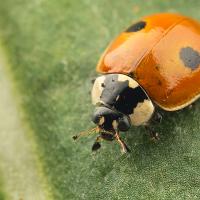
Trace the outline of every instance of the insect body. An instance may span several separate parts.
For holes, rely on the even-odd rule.
[[[92,91],[92,101],[96,108],[93,115],[92,120],[97,126],[98,131],[100,134],[93,147],[93,151],[100,147],[100,140],[105,139],[113,140],[116,139],[122,147],[122,151],[129,151],[124,142],[119,138],[119,131],[127,131],[132,125],[137,126],[143,125],[147,126],[155,114],[155,105],[166,111],[174,111],[179,110],[189,105],[200,97],[200,24],[196,21],[190,18],[178,14],[162,13],[145,17],[132,25],[125,31],[120,34],[108,47],[103,54],[97,66],[97,71],[103,74],[95,80]]]

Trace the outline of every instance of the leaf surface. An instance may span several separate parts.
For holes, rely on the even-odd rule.
[[[96,199],[106,200],[113,199],[200,199],[200,193],[199,187],[200,181],[200,139],[199,112],[200,104],[196,103],[193,108],[171,114],[166,114],[162,124],[156,127],[162,140],[155,144],[150,142],[143,128],[133,128],[127,133],[122,135],[128,144],[132,151],[129,155],[121,155],[118,146],[114,143],[104,143],[101,151],[93,156],[90,149],[95,136],[91,136],[76,142],[72,141],[72,136],[80,131],[88,129],[94,125],[89,121],[93,108],[90,101],[91,80],[96,76],[95,66],[101,53],[109,42],[122,30],[128,27],[133,21],[137,21],[141,16],[156,12],[179,12],[200,19],[199,9],[200,1],[192,0],[188,1],[170,0],[162,1],[154,0],[142,1],[86,0],[81,1],[63,0],[38,0],[34,1],[20,0],[1,1],[0,12],[0,32],[3,49],[10,64],[1,66],[10,72],[2,73],[3,79],[15,89],[8,89],[9,101],[0,102],[2,110],[1,119],[8,125],[17,122],[19,129],[12,130],[11,133],[5,134],[2,127],[0,137],[5,139],[1,140],[0,157],[1,164],[11,156],[12,162],[6,162],[11,165],[7,167],[0,166],[3,187],[6,195],[18,195],[20,188],[24,195],[30,190],[34,193],[40,192],[45,196],[37,199],[54,199],[58,200],[81,199],[89,200]],[[14,147],[20,147],[10,155],[11,144],[4,149],[4,141],[13,140]],[[10,167],[15,167],[16,173],[20,173],[21,179],[8,173]],[[23,177],[27,177],[28,169],[31,175],[36,174],[26,182],[22,181]],[[19,160],[23,168],[15,164]],[[6,189],[16,185],[13,191]],[[6,113],[10,108],[12,113]],[[22,112],[22,119],[18,112]],[[6,179],[10,174],[12,178]],[[35,199],[33,195],[29,198]],[[23,150],[28,150],[22,154]]]

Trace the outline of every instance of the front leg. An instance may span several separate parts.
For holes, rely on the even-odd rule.
[[[109,132],[101,131],[100,135],[97,137],[92,147],[92,151],[96,151],[101,148],[101,141],[105,140],[109,141],[113,141],[115,138],[113,134],[111,133],[113,132]]]
[[[124,153],[130,152],[130,150],[126,144],[120,137],[118,132],[116,132],[115,135],[116,140],[119,144],[121,147],[121,152]]]

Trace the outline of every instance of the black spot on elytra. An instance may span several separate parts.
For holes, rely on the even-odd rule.
[[[162,85],[162,81],[158,79],[158,81],[157,82],[160,87]]]
[[[193,70],[195,70],[200,64],[200,54],[199,52],[194,50],[193,48],[189,47],[184,47],[186,48],[181,48],[180,53],[180,58],[183,62],[185,66],[192,69]]]
[[[155,66],[156,70],[159,70],[160,67],[161,66],[157,65]]]
[[[127,32],[136,32],[144,28],[145,28],[146,24],[146,22],[144,21],[140,21],[130,26],[126,31]]]

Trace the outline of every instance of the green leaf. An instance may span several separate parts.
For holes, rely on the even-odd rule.
[[[199,112],[200,104],[196,103],[192,109],[186,109],[180,112],[166,114],[161,125],[156,127],[160,133],[161,141],[155,144],[150,142],[143,128],[133,128],[127,133],[122,135],[132,150],[129,155],[121,155],[119,148],[115,143],[103,143],[102,150],[95,155],[91,154],[91,149],[95,136],[91,136],[76,142],[72,141],[72,136],[80,131],[89,129],[94,125],[89,121],[93,108],[90,101],[91,80],[96,76],[95,67],[98,59],[110,40],[114,38],[120,31],[128,27],[130,23],[144,15],[156,12],[179,12],[200,19],[199,7],[200,1],[192,0],[188,1],[170,0],[161,1],[155,0],[116,1],[112,0],[84,0],[80,1],[64,0],[38,0],[34,1],[18,0],[1,1],[0,12],[0,31],[2,47],[0,67],[0,87],[4,94],[0,102],[1,113],[0,136],[0,171],[2,182],[2,194],[5,194],[5,199],[54,199],[58,200],[79,199],[167,199],[200,199],[200,193],[199,187],[200,181],[200,139]]]

